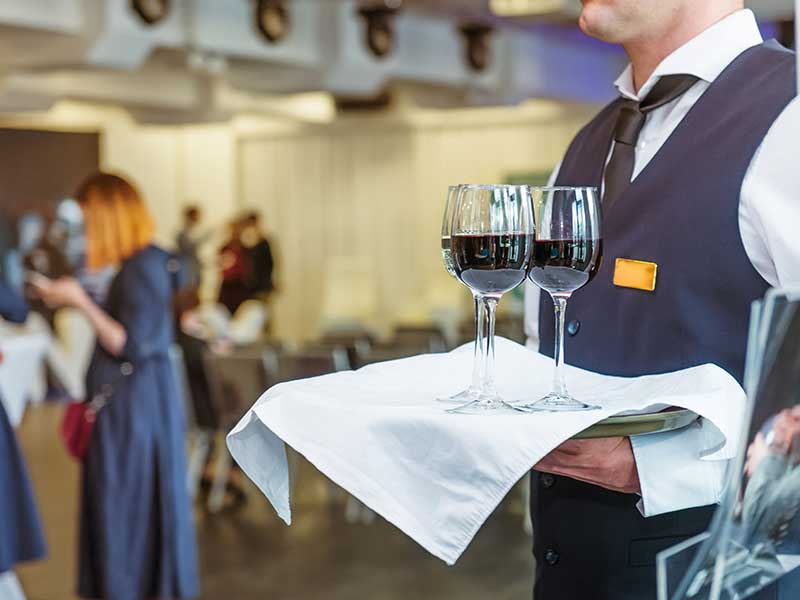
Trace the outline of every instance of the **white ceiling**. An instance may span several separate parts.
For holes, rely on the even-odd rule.
[[[42,109],[63,98],[120,104],[138,113],[182,121],[225,118],[236,111],[275,112],[283,95],[319,91],[348,96],[375,96],[388,85],[447,90],[441,97],[460,98],[463,103],[513,103],[529,97],[554,97],[572,101],[604,101],[605,84],[616,76],[624,58],[616,49],[594,44],[556,28],[500,27],[492,40],[494,58],[487,72],[475,73],[464,64],[464,42],[453,23],[472,18],[488,18],[488,0],[404,0],[405,16],[397,21],[397,48],[383,61],[370,56],[363,43],[363,24],[355,9],[358,3],[381,0],[292,0],[292,27],[286,39],[278,45],[267,44],[255,31],[249,0],[177,0],[169,17],[156,27],[146,27],[129,11],[129,0],[0,0],[0,112]],[[764,21],[791,16],[792,0],[755,0],[749,3]],[[574,19],[580,0],[562,0],[565,9],[549,19]],[[562,73],[572,73],[567,85]],[[510,21],[524,25],[528,18]]]

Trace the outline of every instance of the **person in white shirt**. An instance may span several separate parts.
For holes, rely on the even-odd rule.
[[[586,34],[623,46],[631,63],[615,83],[621,95],[578,134],[550,181],[559,185],[597,185],[603,192],[605,257],[597,279],[572,297],[568,311],[567,360],[576,365],[604,373],[627,376],[675,370],[711,361],[742,380],[749,303],[771,286],[781,287],[800,283],[800,195],[800,176],[792,149],[800,128],[800,101],[795,99],[794,55],[762,39],[753,14],[738,0],[582,0],[581,27]],[[721,496],[727,463],[700,459],[708,449],[708,424],[702,423],[677,432],[637,437],[566,442],[535,466],[533,481],[534,553],[537,559],[536,600],[655,598],[655,553],[703,530]],[[552,305],[529,283],[526,289],[526,331],[530,346],[552,355]],[[616,258],[656,263],[658,276],[653,289],[613,284]]]

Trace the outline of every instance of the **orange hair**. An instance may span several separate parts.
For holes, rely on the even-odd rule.
[[[87,268],[94,270],[118,263],[130,257],[151,243],[155,232],[154,222],[142,198],[134,186],[122,177],[112,174],[100,172],[92,175],[82,183],[77,192],[77,200],[82,209],[87,243]]]

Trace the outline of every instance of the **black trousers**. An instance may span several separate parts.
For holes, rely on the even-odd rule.
[[[716,506],[709,506],[674,512],[645,519],[636,508],[639,495],[619,493],[564,477],[532,472],[531,504],[534,536],[533,552],[536,559],[534,600],[656,600],[656,578],[655,557],[661,551],[702,532],[706,531]]]

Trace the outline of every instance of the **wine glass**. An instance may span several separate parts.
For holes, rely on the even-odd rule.
[[[480,341],[483,334],[485,315],[482,302],[477,294],[473,293],[475,321],[475,338],[473,350],[474,356],[472,382],[468,388],[448,397],[437,398],[437,401],[441,402],[461,405],[470,401],[478,396],[480,391],[481,369],[483,363],[482,356],[483,347]],[[453,216],[458,194],[462,186],[458,185],[453,185],[448,187],[442,224],[441,242],[443,262],[448,273],[458,280],[452,258],[451,241],[451,230],[453,222]]]
[[[454,269],[459,279],[483,305],[487,315],[485,332],[477,327],[483,352],[481,358],[483,363],[478,372],[478,393],[468,404],[447,410],[451,412],[478,414],[494,411],[518,409],[504,401],[496,392],[494,378],[494,362],[495,358],[494,335],[496,306],[503,294],[515,288],[525,280],[533,247],[534,227],[530,186],[520,185],[463,185],[458,193],[454,210],[451,232],[451,246]]]
[[[549,294],[553,300],[556,320],[554,354],[555,365],[553,391],[538,401],[524,405],[525,409],[536,411],[579,411],[600,408],[572,398],[567,389],[564,367],[564,333],[567,302],[573,293],[593,279],[600,266],[602,255],[601,220],[601,208],[598,190],[593,187],[542,187],[532,189],[534,212],[536,226],[534,247],[528,276],[532,282]]]
[[[448,187],[442,223],[441,238],[442,257],[446,270],[452,277],[457,278],[452,259],[451,242],[451,233],[453,214],[456,203],[458,193],[462,186],[458,185],[452,185]]]

